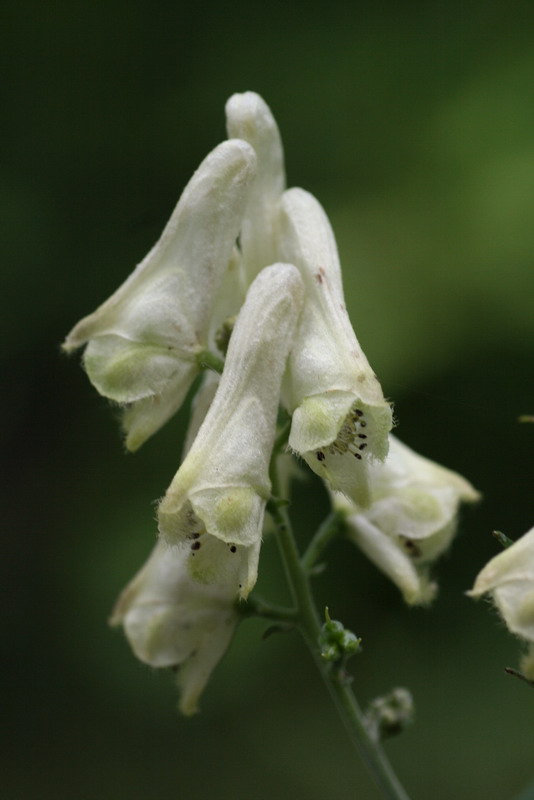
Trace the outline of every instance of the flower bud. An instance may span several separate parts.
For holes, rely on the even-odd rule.
[[[479,574],[472,589],[468,594],[475,598],[487,593],[490,594],[496,606],[510,631],[528,642],[534,644],[534,527],[531,530],[488,562]],[[527,676],[534,679],[534,660],[530,659],[530,670],[532,674]]]
[[[270,109],[261,97],[252,91],[234,95],[226,103],[227,128],[229,136],[247,141],[255,150],[257,157],[257,170],[245,212],[240,237],[240,243],[248,276],[251,281],[262,268],[278,260],[277,223],[279,204],[285,185],[284,157],[281,139],[278,127]]]
[[[121,624],[136,656],[143,662],[155,668],[179,667],[178,683],[181,690],[180,709],[186,716],[197,712],[197,702],[213,670],[224,654],[231,640],[239,618],[235,608],[235,585],[222,581],[208,585],[200,584],[189,576],[187,566],[188,552],[178,547],[169,547],[159,541],[144,566],[120,595],[110,621],[113,626]]]
[[[469,482],[459,475],[419,455],[391,435],[389,455],[383,464],[371,464],[369,470],[371,501],[369,508],[359,508],[337,494],[334,499],[335,506],[346,511],[350,539],[360,547],[370,560],[396,584],[409,604],[427,604],[434,598],[437,588],[429,579],[427,566],[448,548],[456,531],[458,510],[461,501],[474,502],[479,496]]]
[[[360,652],[361,648],[361,639],[355,635],[352,631],[346,629],[340,621],[331,619],[327,609],[325,609],[325,623],[322,625],[318,640],[321,657],[326,661],[333,662],[337,662],[341,661],[345,664],[350,657]]]
[[[370,703],[365,715],[367,725],[372,737],[375,741],[380,741],[400,733],[413,722],[414,714],[414,703],[411,693],[406,688],[398,687],[386,695],[376,698]]]
[[[305,284],[306,298],[295,343],[290,359],[287,386],[287,403],[293,415],[289,444],[292,449],[304,458],[313,471],[326,480],[332,488],[341,491],[358,504],[365,505],[369,502],[368,465],[374,461],[382,461],[388,452],[388,433],[392,426],[391,406],[384,399],[380,385],[359,344],[350,323],[344,302],[340,267],[335,240],[325,212],[315,198],[301,189],[290,189],[283,194],[281,217],[281,250],[284,259],[298,266]]]
[[[195,360],[196,354],[207,346],[208,334],[214,303],[230,261],[255,169],[256,158],[253,149],[244,141],[232,140],[221,144],[204,160],[184,191],[159,241],[118,290],[92,314],[79,322],[68,336],[63,346],[67,352],[88,343],[84,356],[84,366],[92,383],[102,395],[126,407],[123,419],[127,447],[134,451],[178,410],[199,370]]]
[[[208,582],[217,581],[221,573],[233,574],[241,597],[247,597],[256,580],[265,504],[270,494],[269,463],[274,440],[281,380],[302,304],[303,287],[298,270],[290,264],[276,264],[263,270],[252,284],[237,319],[229,344],[225,366],[215,396],[191,447],[160,505],[158,514],[161,536],[170,543],[188,543],[190,550],[189,567],[196,580]]]

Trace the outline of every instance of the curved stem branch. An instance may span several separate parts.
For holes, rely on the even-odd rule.
[[[332,511],[320,526],[311,540],[301,560],[303,568],[309,572],[317,562],[328,545],[341,531],[344,520],[344,512]]]
[[[196,362],[201,369],[210,369],[220,374],[222,374],[224,366],[224,360],[209,350],[201,351],[196,355]]]
[[[286,624],[295,624],[298,620],[298,613],[295,609],[287,608],[268,603],[259,598],[249,597],[245,603],[239,603],[238,608],[239,613],[245,617],[255,616]]]

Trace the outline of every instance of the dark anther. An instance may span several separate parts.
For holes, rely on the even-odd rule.
[[[202,544],[198,541],[195,541],[191,546],[191,550],[194,551],[196,551],[200,549],[201,545]]]
[[[406,549],[409,554],[414,557],[419,557],[421,554],[421,550],[414,541],[409,539],[405,537],[401,537],[401,538]]]

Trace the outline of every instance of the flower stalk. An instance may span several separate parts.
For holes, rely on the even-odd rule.
[[[319,527],[310,542],[302,558],[302,565],[309,573],[313,571],[323,553],[331,542],[342,532],[344,526],[345,514],[338,510],[333,510],[325,519]]]
[[[271,461],[270,474],[273,496],[266,506],[275,524],[277,540],[286,575],[296,609],[295,625],[300,632],[324,681],[352,743],[387,800],[410,800],[394,772],[379,742],[372,736],[346,675],[343,663],[339,667],[322,659],[318,645],[321,632],[321,622],[313,596],[310,581],[309,568],[339,526],[339,516],[335,514],[328,517],[325,525],[320,528],[305,556],[301,558],[298,552],[286,503],[276,500],[281,485],[276,461],[280,451],[274,450]]]

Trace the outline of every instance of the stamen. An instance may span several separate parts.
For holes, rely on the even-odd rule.
[[[362,457],[359,451],[363,451],[367,447],[368,443],[361,443],[356,441],[359,439],[368,439],[368,435],[360,432],[362,428],[367,427],[364,411],[360,408],[353,406],[348,413],[340,429],[336,440],[328,446],[320,450],[317,450],[315,454],[318,461],[323,462],[326,457],[325,453],[332,455],[344,455],[348,453],[354,456],[357,459],[361,461]]]
[[[421,555],[421,549],[415,543],[412,539],[404,536],[400,536],[399,538],[402,544],[410,557],[417,558]]]

